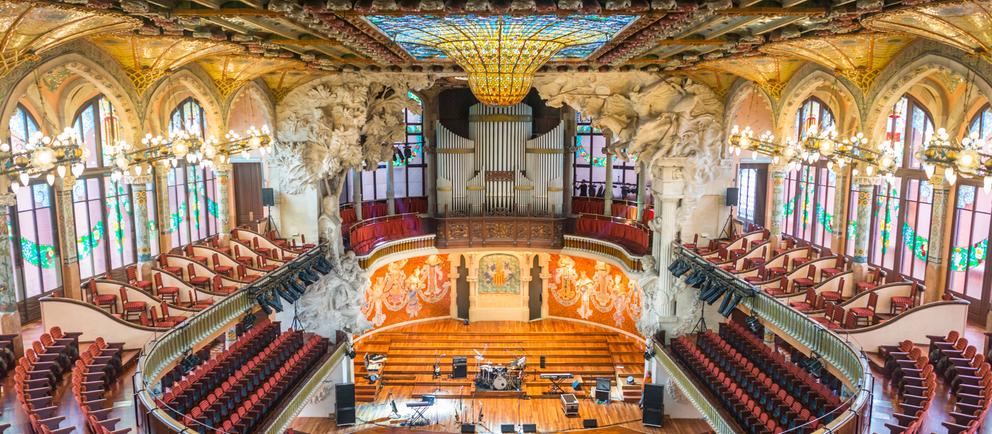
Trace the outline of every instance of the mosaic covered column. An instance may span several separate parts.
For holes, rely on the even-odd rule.
[[[880,184],[881,179],[877,177],[860,176],[853,179],[853,181],[857,186],[857,211],[856,215],[853,266],[856,281],[863,280],[867,273],[868,263],[868,248],[871,224],[871,203],[875,187]]]
[[[846,170],[840,170],[836,175],[835,180],[836,192],[834,196],[833,215],[830,228],[832,232],[832,250],[835,254],[840,255],[846,250],[846,246],[848,242],[846,229],[844,216],[849,215],[846,211],[847,201],[847,195],[841,193],[841,192],[850,190],[847,185],[847,181],[848,175]]]
[[[158,191],[156,207],[159,239],[159,248],[160,252],[167,252],[172,249],[171,240],[172,229],[170,211],[168,177],[170,169],[168,163],[163,162],[156,165],[154,175],[155,190]]]
[[[75,233],[75,225],[73,207],[73,187],[76,180],[72,175],[66,175],[63,179],[55,184],[55,199],[59,246],[59,254],[61,261],[61,277],[63,289],[63,295],[68,298],[82,300],[80,272],[78,264],[77,237]]]
[[[386,193],[387,199],[387,212],[390,216],[396,214],[395,199],[395,188],[394,184],[395,178],[393,160],[386,161],[387,167]]]
[[[149,226],[148,205],[148,193],[153,189],[154,176],[148,174],[129,180],[134,197],[133,211],[134,219],[134,226],[137,250],[137,257],[140,270],[143,276],[150,271],[152,265],[151,246],[150,238],[151,230]]]
[[[605,166],[605,180],[604,203],[604,215],[608,216],[612,216],[613,190],[613,165],[614,157],[612,153],[608,153]]]
[[[945,271],[943,263],[945,224],[945,216],[954,214],[953,208],[949,209],[948,206],[953,203],[950,199],[950,186],[945,179],[941,169],[931,178],[937,181],[932,184],[933,191],[932,214],[930,229],[930,238],[927,246],[928,252],[924,283],[925,287],[924,302],[932,302],[939,301],[943,295],[946,286]]]
[[[651,221],[650,226],[653,232],[656,266],[659,277],[657,289],[659,295],[654,299],[655,309],[661,316],[661,320],[671,319],[676,315],[674,301],[674,296],[677,292],[676,283],[677,279],[666,270],[671,262],[671,245],[675,241],[677,233],[679,204],[684,194],[684,182],[681,164],[677,162],[661,162],[661,167],[654,168],[652,184],[655,200],[655,218]]]
[[[231,226],[230,221],[230,188],[232,164],[223,164],[217,166],[215,170],[217,190],[217,215],[219,238],[225,242],[230,239]]]
[[[10,210],[16,203],[16,197],[14,193],[0,194],[0,334],[19,334],[21,330],[19,312],[17,306],[14,269],[9,229],[7,224]],[[7,190],[5,186],[0,187]]]
[[[785,186],[785,166],[772,164],[768,167],[772,184],[771,194],[772,196],[770,231],[771,245],[777,248],[781,239],[784,222]]]

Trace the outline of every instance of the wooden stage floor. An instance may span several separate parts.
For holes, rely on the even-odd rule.
[[[438,320],[388,330],[364,337],[355,344],[355,363],[358,425],[338,429],[331,418],[298,418],[291,427],[307,433],[351,433],[356,432],[385,433],[426,432],[460,433],[460,421],[476,422],[481,411],[483,416],[476,432],[500,432],[500,424],[533,423],[541,433],[579,430],[589,434],[626,433],[702,433],[712,431],[704,420],[666,420],[663,428],[643,427],[639,405],[644,373],[644,344],[628,336],[603,328],[561,320],[544,320],[532,322],[480,322],[467,325],[455,320]],[[483,355],[482,364],[506,364],[521,356],[527,356],[523,389],[515,392],[476,391],[474,378],[480,364],[475,354]],[[567,393],[575,393],[579,400],[579,417],[565,417],[557,394],[549,394],[550,380],[540,378],[541,373],[573,373],[582,380],[578,390],[573,390],[568,379],[563,387]],[[414,412],[405,404],[419,401],[423,394],[435,394],[439,399],[423,413],[430,420],[427,426],[405,426]],[[382,353],[387,357],[378,382],[372,385],[367,381],[364,359],[366,353]],[[598,404],[587,394],[595,386],[596,378],[609,378],[612,384],[611,403]],[[468,379],[451,379],[451,357],[468,356]],[[600,428],[582,430],[583,419],[596,419]],[[440,360],[442,378],[432,377],[433,365]],[[400,417],[393,414],[390,401],[395,401]],[[546,369],[539,368],[541,355],[546,357]],[[626,385],[627,375],[636,378],[633,385]]]

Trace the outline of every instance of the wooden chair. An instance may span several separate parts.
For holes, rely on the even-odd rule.
[[[161,312],[162,320],[172,321],[177,324],[187,319],[187,317],[180,315],[172,316],[169,311],[168,305],[164,302],[159,305],[159,309]]]
[[[189,306],[194,309],[199,310],[205,309],[213,304],[213,299],[206,299],[202,301],[198,299],[197,291],[195,289],[189,291],[190,295],[190,299]]]
[[[240,246],[236,245],[234,247],[234,252],[236,261],[246,266],[254,266],[254,257],[246,255],[242,255],[240,250]]]
[[[209,289],[210,283],[210,278],[205,276],[197,276],[195,266],[191,263],[187,263],[188,282],[193,286],[204,289]]]
[[[804,300],[800,302],[790,302],[790,307],[800,312],[807,312],[811,311],[815,308],[817,300],[817,295],[815,289],[811,287],[806,289],[806,294]]]
[[[919,282],[913,281],[909,296],[895,296],[890,299],[890,313],[895,315],[910,309],[916,305],[920,287]]]
[[[129,284],[143,290],[151,292],[152,285],[152,281],[144,281],[139,279],[138,270],[137,265],[130,265],[125,268],[126,274],[127,279]]]
[[[211,288],[212,292],[224,294],[230,294],[238,290],[237,286],[230,285],[223,285],[223,278],[219,275],[215,275],[212,279],[212,284]]]
[[[827,302],[839,303],[842,299],[841,291],[825,290],[819,292],[820,298],[820,302],[822,306]],[[838,288],[843,288],[845,282],[844,278],[838,279]]]
[[[800,292],[807,288],[813,287],[815,285],[816,265],[810,265],[807,269],[807,275],[804,277],[800,277],[793,280],[793,292]]]
[[[168,258],[165,254],[158,257],[160,268],[164,271],[177,276],[181,278],[182,276],[182,267],[170,266],[168,262]]]
[[[179,288],[172,286],[164,286],[161,276],[161,273],[155,273],[153,279],[154,277],[157,297],[174,304],[178,302],[179,292]]]
[[[846,265],[849,258],[845,255],[839,255],[833,267],[826,267],[821,270],[821,278],[825,280],[842,273],[846,270]]]
[[[111,314],[117,313],[117,296],[113,294],[99,294],[97,291],[96,281],[92,278],[87,284],[90,301],[93,304],[101,308],[109,308]]]
[[[858,293],[873,289],[879,285],[882,280],[884,280],[885,272],[878,268],[873,267],[869,271],[864,281],[856,283],[856,289]]]
[[[849,315],[853,315],[855,323],[855,327],[860,326],[863,319],[866,326],[874,323],[876,315],[876,308],[878,300],[878,292],[871,292],[868,296],[867,307],[857,307],[849,309]]]
[[[218,253],[212,254],[213,270],[217,273],[225,275],[229,277],[231,272],[233,271],[233,267],[226,265],[221,265],[220,262]]]
[[[138,314],[140,320],[140,315],[145,313],[147,310],[147,303],[143,301],[128,301],[126,286],[119,286],[119,291],[122,308],[122,319],[129,321],[132,314]]]

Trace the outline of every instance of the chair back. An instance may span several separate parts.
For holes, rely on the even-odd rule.
[[[215,253],[213,254],[212,255],[212,264],[215,268],[220,265],[219,260],[219,254]]]
[[[192,263],[188,263],[187,265],[187,269],[188,277],[191,278],[196,277],[196,273],[195,268]]]
[[[159,304],[162,315],[164,319],[164,317],[168,317],[170,316],[167,303],[163,302]]]
[[[219,290],[222,286],[222,277],[219,275],[215,275],[212,279],[212,288],[216,290]]]
[[[811,287],[806,288],[805,304],[806,302],[810,307],[815,306],[817,295],[816,291]]]
[[[868,297],[867,308],[873,311],[875,311],[877,305],[878,299],[878,292],[874,291],[870,293]]]
[[[119,288],[119,292],[121,300],[122,305],[129,302],[128,301],[127,292],[125,286],[121,285]]]
[[[162,279],[161,277],[161,273],[157,272],[156,272],[153,277],[155,285],[156,288],[160,288],[163,287]]]
[[[127,280],[132,283],[138,280],[137,277],[137,268],[135,265],[131,265],[125,268]]]

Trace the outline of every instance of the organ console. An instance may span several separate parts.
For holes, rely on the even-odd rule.
[[[461,137],[437,122],[437,183],[438,211],[455,215],[514,215],[519,214],[542,215],[555,215],[561,212],[563,196],[564,124],[560,122],[553,130],[533,139],[532,108],[524,103],[506,107],[484,105],[480,103],[469,108],[469,138]]]

